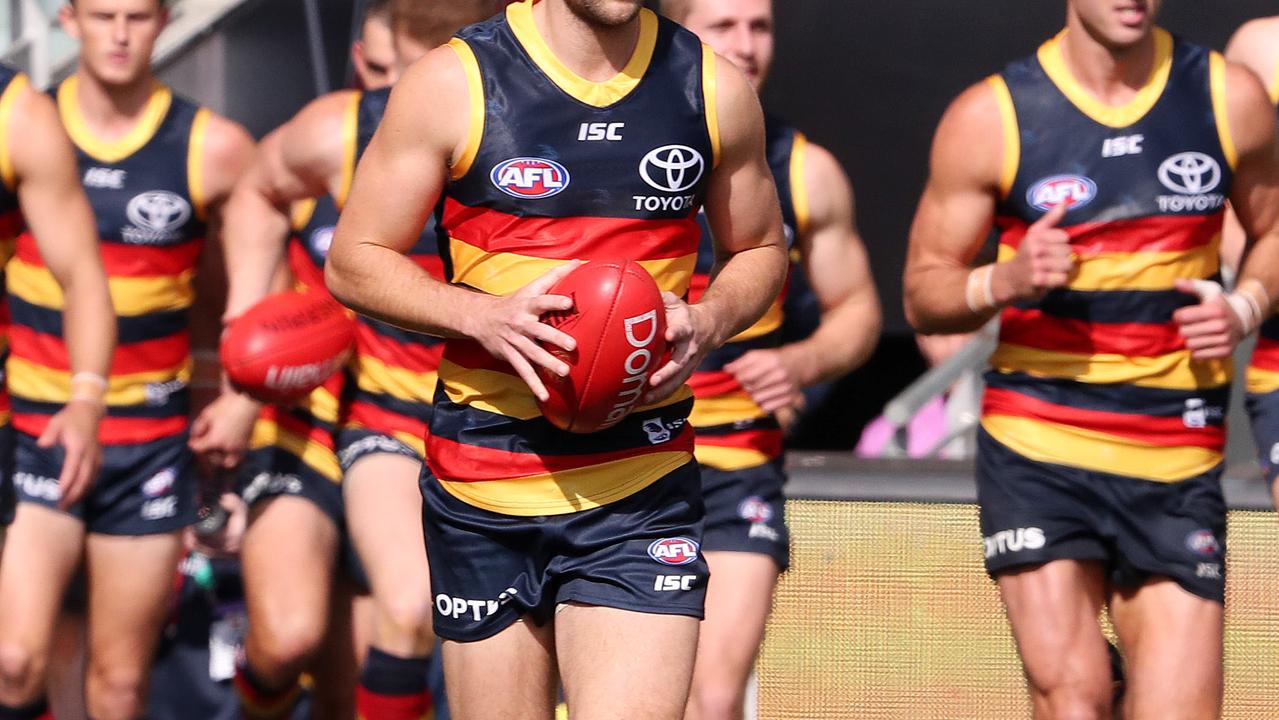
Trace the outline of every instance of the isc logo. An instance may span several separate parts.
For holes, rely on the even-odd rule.
[[[621,131],[626,125],[620,122],[608,123],[580,123],[578,141],[622,141]]]
[[[697,575],[659,575],[655,577],[653,589],[658,592],[669,591],[688,591],[692,589],[697,579]]]
[[[1095,198],[1097,191],[1096,183],[1087,177],[1072,175],[1058,175],[1042,179],[1033,185],[1027,193],[1027,203],[1038,210],[1046,211],[1062,202],[1069,202],[1072,209],[1088,204]]]
[[[663,564],[676,566],[689,564],[697,560],[699,547],[697,542],[687,538],[679,537],[659,539],[650,544],[647,551],[653,559]]]
[[[566,169],[560,164],[546,159],[525,157],[507,160],[494,167],[490,174],[491,182],[499,189],[511,196],[524,199],[535,199],[549,197],[560,193],[569,185],[570,177]]]

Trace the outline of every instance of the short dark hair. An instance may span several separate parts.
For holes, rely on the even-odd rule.
[[[161,9],[165,9],[173,0],[157,0],[158,4]],[[67,0],[71,6],[75,6],[77,0]]]
[[[392,0],[369,0],[365,5],[362,18],[363,23],[375,18],[384,20],[389,23],[392,12]]]

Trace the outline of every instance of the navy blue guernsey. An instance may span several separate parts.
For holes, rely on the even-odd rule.
[[[690,421],[696,431],[696,457],[701,464],[727,471],[757,466],[780,457],[783,450],[781,429],[774,417],[762,409],[724,366],[753,349],[780,347],[784,341],[785,306],[790,283],[760,320],[724,345],[708,354],[688,383],[696,398]],[[779,195],[785,236],[791,248],[806,222],[806,190],[803,185],[804,135],[772,115],[766,119],[766,156]],[[701,232],[697,262],[689,299],[696,301],[708,285],[715,261],[715,249],[709,225],[703,212],[698,218]],[[791,275],[803,272],[796,268]]]
[[[107,445],[146,442],[186,431],[189,411],[188,386],[191,373],[188,312],[194,299],[192,282],[206,232],[202,169],[208,111],[173,94],[167,87],[157,84],[135,128],[118,140],[106,142],[91,134],[76,101],[76,76],[59,85],[55,96],[64,125],[75,145],[82,182],[96,218],[101,253],[118,322],[119,343],[113,358],[106,397],[107,415],[100,427],[101,440]],[[8,365],[16,428],[26,433],[39,436],[50,416],[65,404],[69,394],[69,361],[61,332],[62,292],[42,261],[33,238],[24,234],[9,265],[8,296],[13,316],[12,351]]]
[[[1000,261],[1012,258],[1031,224],[1057,203],[1071,203],[1060,227],[1069,233],[1077,265],[1066,288],[1051,291],[1040,300],[1019,302],[1001,312],[1000,344],[991,359],[981,423],[995,439],[1030,459],[1167,482],[1199,475],[1220,463],[1231,362],[1193,359],[1172,319],[1173,311],[1197,300],[1174,289],[1174,280],[1218,278],[1220,234],[1236,157],[1224,113],[1225,64],[1220,55],[1155,30],[1156,57],[1150,80],[1126,106],[1107,106],[1094,99],[1070,75],[1056,37],[1043,45],[1035,56],[1013,63],[989,82],[999,102],[1005,133],[1004,196],[997,209]]]
[[[508,294],[569,259],[631,259],[648,269],[662,289],[682,296],[689,290],[700,234],[696,221],[718,154],[718,125],[715,118],[714,57],[691,32],[641,9],[639,41],[625,69],[611,81],[586,82],[563,66],[537,32],[531,2],[521,2],[488,21],[465,29],[450,44],[462,63],[470,87],[472,125],[466,152],[455,160],[439,213],[450,281],[492,294]],[[513,371],[470,340],[449,340],[440,369],[441,383],[428,442],[428,463],[446,490],[469,504],[512,515],[560,514],[607,504],[635,493],[692,459],[692,432],[685,421],[693,401],[687,387],[656,406],[639,408],[610,429],[584,436],[558,430],[543,418],[531,392]]]
[[[10,128],[15,104],[21,92],[30,85],[25,74],[0,63],[0,268],[4,267],[13,253],[18,236],[25,228],[19,205],[16,176],[9,153],[13,145]],[[8,353],[9,315],[7,302],[0,309],[0,358],[4,358]],[[10,418],[10,404],[7,391],[0,387],[0,427],[8,425]],[[0,270],[0,292],[4,287],[4,275]]]
[[[1247,392],[1261,394],[1279,390],[1279,314],[1271,317],[1262,324],[1257,342],[1246,374]],[[1279,113],[1279,63],[1272,71],[1270,78],[1265,78],[1270,98]]]

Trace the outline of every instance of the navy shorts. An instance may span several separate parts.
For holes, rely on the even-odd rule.
[[[704,538],[701,548],[705,551],[729,551],[761,554],[771,557],[782,571],[789,566],[789,531],[785,523],[783,487],[786,479],[780,459],[766,464],[732,471],[719,470],[705,465],[701,466],[702,488],[706,514]]]
[[[1094,560],[1103,563],[1112,585],[1120,587],[1138,586],[1154,575],[1169,577],[1191,594],[1218,602],[1224,602],[1227,511],[1220,485],[1221,465],[1204,474],[1173,483],[1157,482],[1030,460],[994,440],[984,431],[979,431],[976,470],[980,520],[987,570],[994,577],[1004,570],[1061,559]]]
[[[187,448],[188,435],[182,433],[150,442],[124,445],[103,445],[103,465],[97,479],[83,499],[69,508],[68,512],[83,521],[88,532],[111,535],[138,536],[168,533],[194,524],[196,517],[196,478],[192,452]],[[36,446],[36,437],[17,431],[13,479],[18,500],[56,509],[60,496],[58,481],[65,453],[59,445],[45,450]]]
[[[422,456],[413,448],[394,437],[362,427],[344,427],[338,431],[336,438],[337,455],[343,472],[347,471],[357,462],[367,456],[379,454],[390,454],[401,455],[419,462],[423,460]]]
[[[704,515],[697,464],[690,462],[637,493],[604,506],[567,514],[536,517],[509,516],[474,507],[450,495],[424,466],[420,481],[424,500],[423,518],[434,596],[434,628],[439,637],[464,643],[492,637],[524,616],[540,626],[551,619],[558,605],[571,602],[649,613],[702,617],[709,570],[700,549]]]
[[[1252,431],[1258,452],[1258,460],[1267,481],[1272,483],[1279,475],[1279,391],[1265,393],[1247,393],[1245,397],[1245,407],[1250,418]]]
[[[14,443],[14,430],[11,424],[0,425],[0,527],[9,525],[13,520],[17,501],[13,481]]]

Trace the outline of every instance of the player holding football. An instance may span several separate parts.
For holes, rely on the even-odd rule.
[[[245,498],[255,508],[242,552],[250,621],[245,660],[236,681],[246,711],[264,719],[286,714],[296,698],[299,675],[319,650],[338,601],[330,594],[344,545],[353,541],[374,597],[376,625],[356,696],[357,713],[368,720],[419,719],[430,707],[426,667],[435,640],[429,625],[431,598],[421,528],[421,497],[416,485],[440,349],[439,340],[362,318],[357,331],[357,351],[345,389],[330,384],[291,408],[270,408],[254,432],[253,449],[244,470]],[[239,315],[265,296],[285,252],[292,208],[300,242],[289,244],[289,262],[299,286],[322,292],[324,258],[337,210],[345,203],[355,164],[380,121],[387,97],[385,88],[340,92],[318,98],[262,141],[258,159],[238,184],[228,211],[228,319]],[[397,62],[383,79],[392,80],[401,69],[462,27],[491,14],[490,0],[449,3],[397,0],[389,3]],[[440,268],[433,231],[421,235],[413,257],[425,267]],[[362,71],[361,82],[367,88],[382,80]]]
[[[252,139],[238,126],[180,98],[156,81],[149,68],[151,50],[168,17],[161,0],[76,0],[59,14],[64,29],[81,44],[77,73],[57,87],[56,98],[62,121],[78,151],[79,172],[94,212],[120,340],[106,382],[99,384],[107,410],[98,434],[105,448],[102,472],[90,494],[70,504],[44,479],[56,476],[62,458],[39,441],[61,404],[83,392],[83,382],[69,375],[60,314],[65,300],[49,280],[49,268],[31,245],[20,241],[9,267],[8,293],[14,322],[8,372],[17,432],[16,472],[26,480],[18,487],[21,506],[12,533],[27,551],[6,554],[0,574],[0,699],[13,717],[38,717],[43,711],[43,681],[51,631],[69,577],[83,557],[89,584],[86,696],[90,716],[101,719],[134,718],[141,710],[152,651],[167,609],[184,528],[194,518],[195,477],[188,441],[188,383],[191,365],[187,326],[196,257],[234,180],[252,152]],[[252,402],[227,400],[209,411],[190,441],[229,459],[235,452],[220,431],[255,411]]]
[[[680,27],[643,9],[639,0],[546,0],[511,4],[501,16],[470,28],[411,68],[396,87],[382,124],[366,152],[329,256],[327,279],[336,296],[368,316],[448,338],[421,483],[437,632],[443,639],[451,712],[461,720],[501,717],[552,718],[557,677],[576,720],[610,717],[679,718],[684,712],[708,572],[697,548],[703,513],[687,418],[692,402],[683,382],[707,353],[754,322],[780,290],[786,264],[777,197],[763,152],[764,124],[755,94],[741,73]],[[538,320],[544,312],[570,310],[571,299],[544,293],[574,267],[571,259],[628,258],[643,263],[664,290],[673,359],[655,372],[642,406],[610,430],[582,436],[560,431],[542,417],[536,399],[549,397],[534,368],[564,376],[569,370],[540,343],[571,349],[574,340]],[[697,304],[684,304],[700,236],[694,215],[704,199],[721,260],[715,279]],[[438,282],[405,256],[438,203],[451,283]],[[505,668],[504,683],[492,683],[491,668]]]
[[[1279,290],[1279,164],[1276,160],[1274,108],[1256,77],[1212,51],[1174,38],[1155,24],[1159,1],[1068,0],[1066,28],[1031,55],[965,91],[943,116],[934,142],[930,177],[915,218],[905,278],[907,316],[922,333],[970,332],[1000,314],[1000,342],[988,371],[977,457],[977,480],[987,569],[998,582],[1027,676],[1036,718],[1109,718],[1111,671],[1097,613],[1107,604],[1127,665],[1125,718],[1210,718],[1220,716],[1227,514],[1219,483],[1233,347],[1270,314]],[[1216,284],[1225,200],[1230,199],[1252,243],[1231,294]],[[1001,235],[998,262],[974,269],[969,264],[994,223]]]
[[[854,226],[851,186],[835,158],[778,118],[765,114],[766,153],[780,197],[786,234],[800,254],[803,269],[823,310],[817,330],[801,341],[783,344],[783,298],[779,298],[761,321],[708,356],[690,380],[696,399],[690,420],[697,431],[696,455],[700,464],[707,515],[703,548],[712,574],[700,636],[687,718],[741,719],[745,687],[764,631],[778,574],[789,562],[789,535],[784,521],[782,428],[775,413],[793,412],[805,387],[841,376],[864,362],[878,338],[880,311],[864,248]],[[773,0],[666,0],[662,10],[735,64],[758,91],[767,78],[773,56]],[[710,235],[704,232],[694,284],[704,284],[715,261]]]

